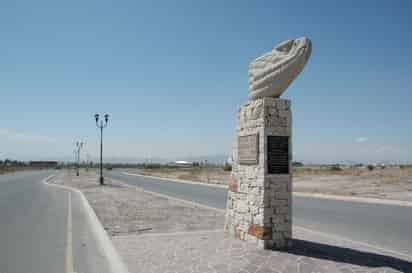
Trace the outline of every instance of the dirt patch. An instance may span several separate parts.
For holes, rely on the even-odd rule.
[[[317,193],[339,195],[378,198],[408,201],[412,201],[412,168],[387,167],[389,168],[371,170],[366,169],[359,169],[355,168],[345,169],[339,172],[329,173],[318,173],[314,174],[308,173],[296,175],[293,180],[293,187],[295,192],[302,192]]]

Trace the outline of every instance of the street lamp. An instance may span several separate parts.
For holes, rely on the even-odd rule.
[[[83,142],[78,142],[77,140],[76,145],[76,151],[75,149],[76,154],[77,168],[76,175],[79,176],[80,159],[80,151],[84,144]]]
[[[105,184],[104,183],[104,180],[102,170],[102,159],[103,141],[103,128],[105,128],[106,127],[108,123],[109,115],[107,114],[104,115],[104,118],[105,122],[102,121],[104,120],[100,120],[100,125],[99,122],[99,114],[95,114],[96,127],[100,129],[100,178],[99,180],[101,185]]]

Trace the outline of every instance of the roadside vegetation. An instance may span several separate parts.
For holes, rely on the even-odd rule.
[[[31,170],[52,169],[59,169],[65,166],[73,166],[73,164],[66,164],[60,163],[56,161],[22,161],[10,159],[3,159],[5,160],[0,160],[0,175],[3,174],[19,171]]]
[[[2,174],[16,171],[24,169],[26,165],[25,163],[20,161],[8,159],[4,159],[6,160],[0,160],[0,174]]]

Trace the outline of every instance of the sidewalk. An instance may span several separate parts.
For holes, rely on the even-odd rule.
[[[412,272],[412,259],[376,249],[354,242],[342,240],[296,227],[294,227],[294,247],[288,251],[272,251],[258,249],[255,244],[244,242],[228,237],[222,230],[224,218],[222,213],[215,210],[210,210],[145,192],[135,187],[118,182],[107,180],[109,185],[102,187],[97,184],[97,177],[92,173],[82,173],[80,179],[67,172],[62,172],[56,177],[55,182],[79,188],[83,192],[111,237],[116,248],[128,266],[130,272],[154,272],[159,273],[174,272],[178,273],[191,272],[215,272],[219,273],[230,272],[264,273],[277,272],[285,273],[304,272]]]

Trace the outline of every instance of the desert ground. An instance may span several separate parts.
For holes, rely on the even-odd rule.
[[[363,166],[355,167],[341,167],[321,165],[311,166],[298,167],[293,169],[293,188],[294,192],[314,193],[349,196],[379,198],[407,201],[412,201],[412,166],[388,166],[384,167],[380,166],[372,167]],[[211,166],[206,167],[189,167],[185,168],[167,167],[154,168],[128,169],[127,172],[159,177],[200,182],[214,184],[226,185],[229,180],[231,172],[221,167]]]

